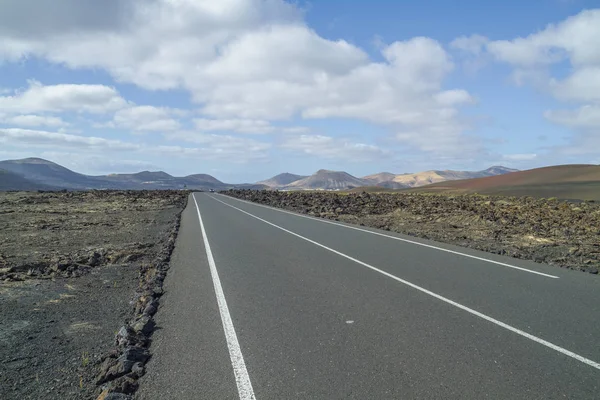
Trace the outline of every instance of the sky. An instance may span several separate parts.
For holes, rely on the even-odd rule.
[[[254,182],[284,172],[309,175],[320,169],[344,170],[358,177],[379,172],[405,173],[434,169],[480,170],[496,164],[521,169],[560,164],[600,164],[600,2],[579,0],[500,1],[458,0],[387,1],[299,0],[69,0],[0,0],[0,160],[39,156],[86,174],[124,173],[158,169],[177,176],[206,172],[226,182]]]

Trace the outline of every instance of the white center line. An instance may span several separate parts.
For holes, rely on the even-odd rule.
[[[308,216],[256,203],[228,196],[226,197],[242,202],[276,211],[321,222],[359,231],[400,241],[445,252],[454,254],[482,261],[499,265],[518,270],[554,279],[559,279],[559,277],[557,276],[535,271],[509,264],[472,255],[427,244],[382,233],[338,223],[320,218]]]
[[[468,307],[440,295],[375,267],[371,265],[312,240],[254,215],[246,211],[229,204],[211,196],[208,196],[219,202],[283,231],[316,245],[327,250],[361,265],[408,286],[451,305],[517,334],[577,360],[594,368],[600,370],[600,363],[594,361],[577,354],[545,340],[514,327]]]
[[[240,400],[256,400],[253,389],[239,344],[233,323],[230,315],[216,266],[198,205],[195,196],[192,194],[196,207],[210,269],[218,304],[233,369],[235,377]]]

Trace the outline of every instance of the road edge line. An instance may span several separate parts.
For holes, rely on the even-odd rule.
[[[253,389],[233,324],[217,270],[199,208],[197,201],[193,193],[192,195],[196,208],[203,237],[204,243],[214,287],[218,305],[224,331],[237,386],[240,400],[256,400]]]

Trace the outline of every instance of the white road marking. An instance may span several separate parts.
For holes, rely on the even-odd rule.
[[[514,327],[468,307],[447,298],[382,270],[364,262],[303,236],[261,218],[241,209],[210,196],[213,199],[227,206],[235,209],[254,218],[297,237],[336,254],[352,261],[408,286],[451,305],[517,334],[547,347],[599,370],[600,370],[600,363],[593,361],[545,340]]]
[[[205,247],[218,304],[219,309],[225,334],[231,361],[233,368],[240,400],[256,400],[253,389],[239,344],[235,330],[229,311],[211,249],[196,198],[192,194],[196,207]]]
[[[369,230],[342,224],[320,218],[308,216],[256,203],[228,196],[226,197],[242,202],[280,212],[325,223],[372,234],[412,244],[458,255],[482,261],[499,265],[550,278],[559,279],[559,277],[557,276],[535,271],[505,263],[488,259],[459,252],[419,242]]]

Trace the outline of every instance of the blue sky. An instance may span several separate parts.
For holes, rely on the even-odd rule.
[[[596,1],[548,0],[535,2],[355,1],[327,0],[285,2],[281,0],[107,0],[101,4],[94,0],[7,0],[0,5],[0,159],[40,156],[88,174],[160,170],[176,175],[207,173],[227,182],[257,181],[284,171],[307,175],[321,168],[344,170],[358,176],[384,171],[399,173],[433,169],[481,169],[498,164],[523,169],[563,163],[600,163],[600,10]]]

